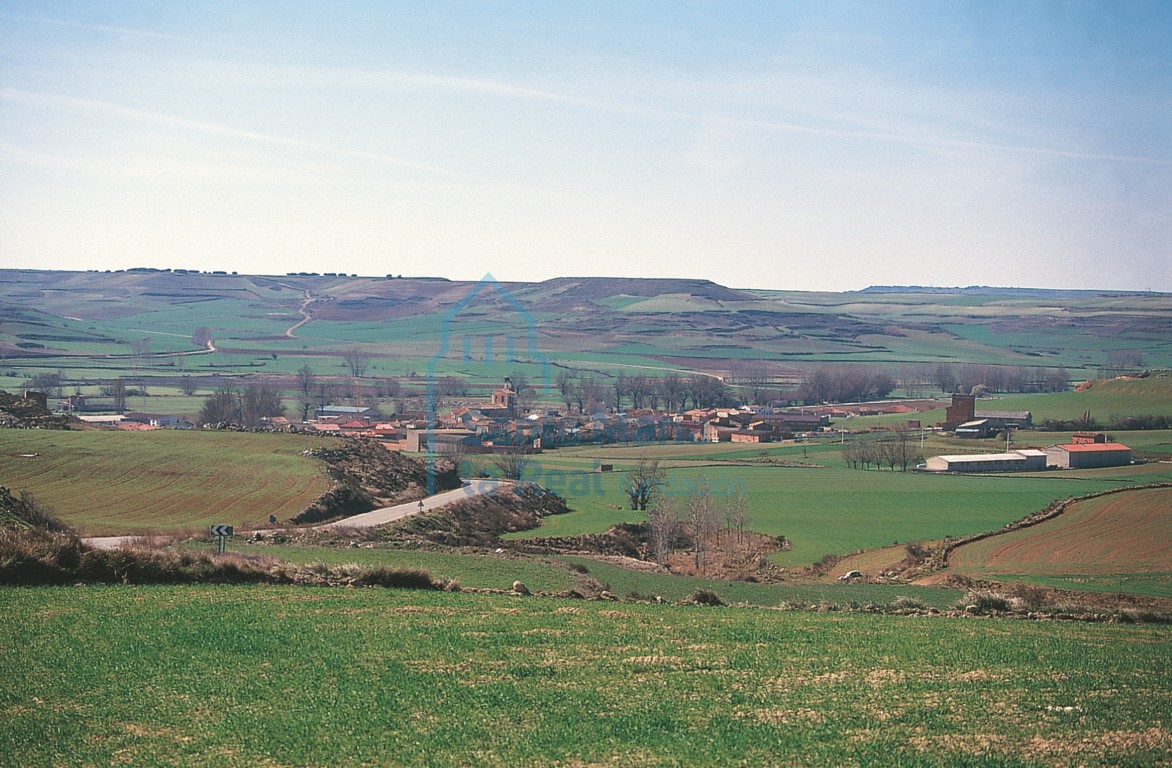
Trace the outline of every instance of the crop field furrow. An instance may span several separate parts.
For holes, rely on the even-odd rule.
[[[111,432],[45,433],[0,430],[0,485],[31,492],[69,522],[79,525],[92,535],[140,530],[170,530],[197,527],[212,523],[255,524],[264,521],[271,512],[287,519],[328,487],[328,481],[317,464],[299,455],[305,448],[319,446],[323,441],[286,436],[172,432],[124,433]],[[40,452],[38,459],[20,459],[19,453]]]
[[[1172,594],[1172,581],[1166,577],[1172,570],[1172,489],[1159,488],[1129,491],[1078,502],[1057,518],[1032,527],[996,536],[958,548],[950,557],[950,569],[958,573],[991,577],[1002,575],[1027,578],[1031,576],[1096,577],[1094,583],[1099,589],[1113,582],[1102,577],[1131,575],[1139,577],[1150,573],[1150,578],[1144,581],[1144,590],[1154,594]]]

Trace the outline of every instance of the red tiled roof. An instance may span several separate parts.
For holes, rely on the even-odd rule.
[[[1128,446],[1118,443],[1112,443],[1092,443],[1070,444],[1059,445],[1055,447],[1071,452],[1091,452],[1114,451],[1131,450]]]

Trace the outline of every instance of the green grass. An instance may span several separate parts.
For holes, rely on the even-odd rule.
[[[93,431],[73,432],[0,429],[0,483],[14,490],[28,490],[65,521],[92,535],[202,528],[211,524],[262,525],[271,513],[283,520],[292,517],[328,488],[328,481],[317,463],[301,455],[304,450],[332,442],[327,438],[272,434],[159,430],[148,432]]]
[[[701,588],[715,592],[725,603],[775,607],[784,603],[816,605],[821,603],[843,606],[872,604],[883,607],[899,596],[915,597],[930,606],[942,609],[952,607],[962,596],[960,590],[902,585],[853,584],[796,584],[790,583],[768,584],[709,579],[660,573],[648,573],[627,569],[608,562],[578,557],[566,557],[565,560],[587,568],[590,576],[609,588],[612,593],[622,597],[634,595],[644,598],[662,597],[670,601],[683,601]]]
[[[791,539],[792,549],[772,556],[781,565],[807,565],[827,554],[842,554],[901,542],[932,540],[992,530],[1039,510],[1055,499],[1091,493],[1122,485],[1172,480],[1172,466],[1158,465],[1036,475],[946,476],[911,473],[844,469],[833,446],[821,446],[807,457],[810,462],[827,464],[824,468],[801,468],[724,463],[715,460],[687,462],[680,459],[680,445],[616,449],[616,470],[623,470],[640,454],[655,456],[660,449],[668,467],[669,491],[683,496],[704,476],[719,495],[743,487],[748,501],[748,527],[769,535],[783,535]],[[606,452],[585,448],[543,454],[534,470],[537,477],[548,478],[548,467],[565,467],[564,491],[573,512],[546,520],[540,528],[508,535],[509,539],[601,533],[617,522],[636,522],[646,518],[628,509],[629,502],[622,490],[624,472],[595,474],[583,467]],[[801,446],[790,445],[769,453],[774,458],[800,459]],[[697,451],[711,451],[709,446],[694,446]],[[576,484],[583,492],[569,492]]]
[[[331,565],[354,563],[364,566],[385,566],[395,568],[426,570],[436,579],[457,581],[462,587],[473,588],[510,589],[515,580],[521,580],[531,591],[558,592],[570,589],[574,584],[572,573],[563,563],[548,559],[479,553],[434,552],[392,549],[382,547],[349,549],[300,546],[252,546],[233,542],[230,548],[234,550],[259,553],[301,564],[319,562]]]
[[[1142,415],[1172,416],[1172,376],[1164,375],[1144,379],[1114,380],[1096,383],[1087,391],[1031,395],[1007,395],[996,398],[983,398],[978,402],[977,410],[1028,410],[1032,412],[1034,422],[1039,423],[1048,419],[1065,420],[1077,420],[1089,410],[1095,419],[1104,424],[1113,416]]]
[[[1171,705],[1168,627],[913,618],[600,603],[385,590],[248,587],[92,587],[0,590],[5,621],[0,628],[0,739],[6,763],[19,766],[162,765],[221,766],[294,765],[506,766],[529,765],[812,765],[1018,766],[1051,764],[1154,766],[1166,759],[1171,738],[1166,721]]]

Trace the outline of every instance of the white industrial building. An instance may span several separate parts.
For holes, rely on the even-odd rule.
[[[1047,452],[1033,449],[1023,449],[1006,453],[984,454],[944,455],[928,458],[926,464],[926,469],[930,471],[965,472],[991,472],[1044,470],[1047,465]]]
[[[1047,449],[1048,465],[1060,468],[1090,468],[1129,465],[1132,460],[1132,451],[1128,446],[1118,443],[1105,442],[1101,443],[1076,443],[1052,446]]]

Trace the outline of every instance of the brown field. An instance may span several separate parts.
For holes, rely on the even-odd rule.
[[[1012,574],[1110,574],[1172,571],[1172,489],[1156,488],[1114,494],[1076,503],[1059,517],[1036,526],[982,540],[956,549],[950,557],[950,571],[975,575]]]

